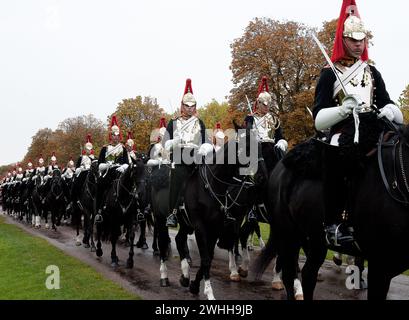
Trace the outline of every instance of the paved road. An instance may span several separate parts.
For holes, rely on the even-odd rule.
[[[149,300],[164,300],[168,299],[185,300],[192,300],[205,299],[203,292],[203,281],[199,296],[193,295],[185,288],[179,284],[180,270],[180,263],[174,241],[175,232],[171,234],[172,242],[172,254],[168,263],[168,268],[170,287],[162,288],[159,284],[159,258],[154,256],[151,248],[144,250],[135,248],[134,261],[135,265],[133,269],[126,269],[125,264],[128,254],[128,248],[120,245],[117,251],[120,261],[120,266],[114,270],[110,265],[110,243],[103,243],[103,258],[97,258],[95,254],[82,246],[75,246],[75,230],[69,226],[62,226],[55,232],[44,228],[38,229],[16,221],[11,217],[3,215],[8,223],[15,224],[29,233],[45,239],[68,254],[83,261],[110,279],[118,283],[127,290]],[[251,274],[240,282],[234,283],[229,280],[227,251],[217,248],[211,271],[212,286],[216,299],[225,300],[282,300],[286,298],[284,292],[271,290],[271,283],[272,273],[270,269],[266,271],[261,280],[257,282],[251,281]],[[315,294],[315,299],[322,300],[366,300],[366,290],[348,290],[345,285],[346,277],[344,264],[341,268],[335,266],[332,262],[328,261],[321,268],[322,281],[317,283]],[[409,296],[409,276],[397,276],[392,282],[388,298],[392,300],[407,300]],[[193,236],[188,241],[193,261],[191,277],[197,272],[200,261]],[[151,247],[152,235],[148,233],[147,240],[149,247]],[[251,254],[252,258],[260,252],[257,247]],[[366,269],[363,276],[366,277]]]

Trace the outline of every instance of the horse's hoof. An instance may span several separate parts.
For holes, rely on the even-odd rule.
[[[164,279],[160,279],[160,286],[163,287],[169,287],[170,285],[168,278],[162,278]]]
[[[235,275],[230,275],[230,280],[233,282],[240,282],[241,280],[241,278],[239,274],[233,274]]]
[[[142,245],[142,249],[145,250],[149,248],[149,247],[146,242]]]
[[[197,284],[193,281],[191,281],[189,288],[189,290],[191,293],[196,295],[199,294],[200,286],[200,284]]]
[[[337,266],[341,266],[342,264],[342,259],[337,258],[339,257],[333,256],[333,261]]]
[[[282,281],[275,281],[273,282],[272,283],[272,289],[276,291],[280,291],[284,289],[284,285],[283,285]]]
[[[190,279],[186,277],[183,276],[185,275],[181,275],[179,282],[180,282],[181,286],[186,287],[188,287],[190,283]]]
[[[97,249],[96,251],[96,255],[99,257],[100,257],[104,254],[103,253],[102,249]]]
[[[236,254],[235,257],[235,259],[236,265],[240,265],[242,262],[242,256],[240,254]]]
[[[92,246],[91,248],[91,252],[96,252],[96,250],[95,246]]]
[[[154,250],[153,252],[153,256],[159,256],[160,255],[160,251],[158,250]]]
[[[304,300],[304,298],[303,294],[296,294],[295,296],[295,300]]]
[[[76,243],[76,246],[81,246],[82,243],[80,241],[76,241],[75,245]]]
[[[238,272],[241,277],[246,278],[248,275],[248,270],[245,270],[240,267],[239,266]]]
[[[118,262],[114,261],[111,262],[111,267],[115,268],[119,267],[119,266]]]
[[[83,248],[90,248],[90,245],[86,243],[82,245],[85,247]],[[92,251],[92,250],[91,249],[91,251]]]
[[[129,259],[128,258],[126,266],[128,269],[132,269],[134,266],[134,261]]]

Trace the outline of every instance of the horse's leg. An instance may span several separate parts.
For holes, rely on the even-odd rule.
[[[133,268],[134,264],[133,255],[134,257],[134,248],[135,230],[135,226],[133,222],[131,222],[129,228],[128,227],[129,237],[129,241],[130,245],[129,256],[127,260],[127,268]]]
[[[181,227],[175,238],[176,245],[178,250],[181,262],[181,266],[182,274],[180,278],[180,284],[184,287],[188,287],[190,282],[190,266],[187,258],[189,257],[189,252],[186,250],[187,246],[187,233],[183,227]]]
[[[327,253],[327,249],[323,241],[323,239],[310,237],[309,245],[307,251],[304,247],[304,250],[307,254],[306,261],[302,269],[302,286],[304,293],[304,298],[307,300],[312,300],[318,276],[319,270],[325,259]]]
[[[58,230],[56,228],[56,223],[59,221],[55,221],[59,218],[57,217],[56,216],[56,209],[58,213],[59,209],[57,208],[56,208],[52,210],[51,213],[52,230],[54,231]]]
[[[153,255],[156,256],[160,254],[159,252],[158,243],[158,228],[155,223],[153,235],[152,247],[153,249]]]
[[[390,285],[391,277],[386,273],[387,267],[382,262],[370,260],[371,266],[368,270],[368,300],[386,300]],[[390,261],[386,260],[385,262],[387,263]]]
[[[213,236],[213,237],[209,236],[212,237],[207,241],[208,247],[207,246],[209,256],[204,261],[203,271],[204,279],[204,295],[207,296],[208,300],[215,300],[210,280],[210,272],[211,264],[214,254],[214,249],[216,244],[217,238]]]
[[[297,272],[298,256],[299,248],[296,244],[292,243],[291,244],[292,240],[288,238],[282,239],[286,246],[284,250],[280,250],[281,254],[280,256],[281,260],[282,270],[282,277],[284,285],[286,289],[287,295],[288,300],[295,300],[294,284],[294,280],[297,276]]]
[[[360,284],[359,288],[362,290],[363,289],[367,289],[367,284],[365,280],[362,276],[365,268],[364,262],[365,262],[364,258],[360,257],[355,257],[354,262],[355,265],[359,268],[360,276]]]
[[[148,249],[148,246],[146,242],[146,220],[144,220],[139,223],[140,229],[140,236],[136,244],[137,248],[141,248],[145,250]]]
[[[284,287],[282,279],[282,268],[280,255],[275,258],[275,264],[273,270],[273,279],[271,285],[273,290],[279,291],[284,289]]]
[[[116,245],[118,238],[118,236],[113,234],[111,236],[111,243],[112,247],[111,252],[111,266],[115,268],[119,266],[118,262],[119,260],[119,259],[116,252]]]
[[[162,219],[158,219],[154,229],[157,229],[158,237],[158,241],[160,256],[160,262],[161,260],[160,269],[160,287],[166,287],[170,285],[169,282],[166,263],[169,253],[170,249],[168,228],[166,226],[166,220]]]
[[[97,234],[97,243],[96,247],[97,247],[96,251],[96,255],[99,257],[101,257],[103,254],[101,241],[102,233],[102,222],[100,221],[96,221],[98,222],[95,222]]]
[[[238,272],[238,268],[236,264],[236,261],[235,256],[232,250],[228,250],[229,261],[230,279],[231,281],[235,282],[239,282],[241,278]]]

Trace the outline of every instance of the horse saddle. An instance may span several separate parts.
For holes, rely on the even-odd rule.
[[[394,132],[387,132],[386,134],[382,133],[379,138],[377,149],[377,157],[380,173],[385,187],[388,193],[394,200],[407,206],[409,205],[409,186],[407,182],[407,175],[405,171],[404,161],[403,157],[404,157],[402,149],[404,144],[400,140],[399,134]]]

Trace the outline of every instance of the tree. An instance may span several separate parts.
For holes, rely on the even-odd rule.
[[[41,153],[47,165],[53,152],[56,154],[57,160],[61,167],[65,166],[71,157],[75,160],[81,153],[87,134],[91,134],[95,152],[97,155],[105,140],[106,129],[101,121],[97,119],[92,115],[81,116],[66,119],[59,124],[57,130],[53,131],[49,128],[41,129],[33,137],[32,142],[23,160],[24,165],[30,160],[36,165],[38,158]]]
[[[132,134],[135,142],[135,146],[138,151],[147,151],[150,143],[150,135],[154,129],[157,129],[159,125],[161,117],[170,118],[158,104],[156,99],[151,97],[144,97],[138,96],[135,98],[123,99],[118,105],[115,113],[119,122],[122,134],[125,141],[129,130]],[[107,119],[110,123],[112,115],[110,115]]]
[[[235,86],[231,91],[230,104],[246,110],[246,94],[252,102],[256,97],[258,83],[263,75],[267,76],[269,82],[270,92],[276,102],[280,112],[286,112],[295,110],[293,97],[303,91],[311,89],[321,66],[320,54],[311,36],[313,30],[300,23],[291,21],[287,22],[281,22],[266,18],[261,19],[257,18],[251,21],[244,34],[241,38],[235,40],[231,46],[232,50],[232,62],[230,68],[233,74],[233,82]]]
[[[408,123],[409,121],[409,85],[407,85],[405,89],[403,91],[398,100],[398,104],[400,105],[402,113],[403,113],[405,123]]]

